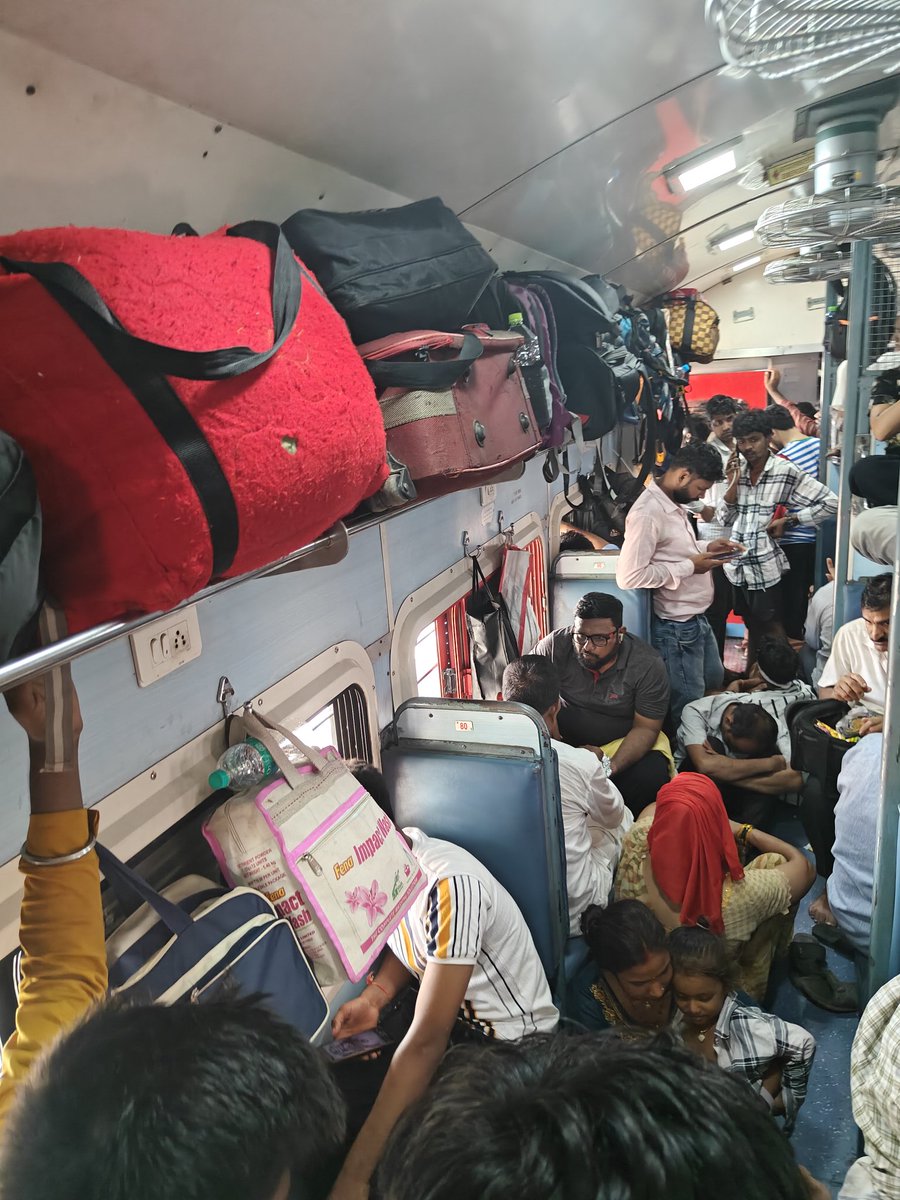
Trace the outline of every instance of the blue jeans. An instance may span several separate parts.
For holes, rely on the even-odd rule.
[[[689,703],[700,698],[708,691],[721,688],[724,678],[724,669],[713,632],[705,616],[696,616],[684,621],[664,620],[653,614],[651,626],[651,641],[664,660],[670,681],[672,721],[676,731],[680,722],[683,708]]]

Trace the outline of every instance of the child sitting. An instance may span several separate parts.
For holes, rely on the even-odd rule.
[[[683,926],[669,933],[668,942],[673,968],[673,996],[681,1017],[679,1031],[686,1046],[696,1054],[745,1079],[775,1115],[785,1116],[784,1132],[791,1132],[805,1096],[816,1047],[814,1038],[804,1029],[765,1012],[733,989],[733,965],[725,941],[705,927]]]

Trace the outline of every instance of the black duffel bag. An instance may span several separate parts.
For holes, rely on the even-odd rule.
[[[313,270],[332,304],[345,319],[356,344],[415,329],[455,331],[463,325],[498,268],[489,254],[442,201],[435,197],[395,208],[342,213],[305,209],[295,213],[281,226],[295,253]]]

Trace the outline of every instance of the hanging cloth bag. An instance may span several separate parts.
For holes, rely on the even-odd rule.
[[[506,666],[520,656],[517,641],[505,600],[499,592],[495,594],[487,580],[475,556],[472,556],[472,590],[466,601],[466,613],[473,674],[481,699],[497,700],[502,692],[502,678]]]
[[[264,891],[283,913],[302,923],[297,933],[322,986],[342,981],[343,975],[356,982],[365,976],[427,880],[395,824],[358,783],[334,747],[320,751],[304,744],[293,733],[246,708],[241,716],[244,730],[266,746],[284,777],[253,794],[234,798],[208,820],[203,831],[228,879]],[[322,951],[318,958],[308,949],[312,938],[304,932],[309,927]],[[285,752],[285,742],[305,761],[298,767]]]

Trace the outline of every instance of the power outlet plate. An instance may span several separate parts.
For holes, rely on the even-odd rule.
[[[130,636],[131,647],[137,681],[140,687],[146,687],[200,656],[202,648],[198,616],[196,606],[190,606],[142,628]]]

